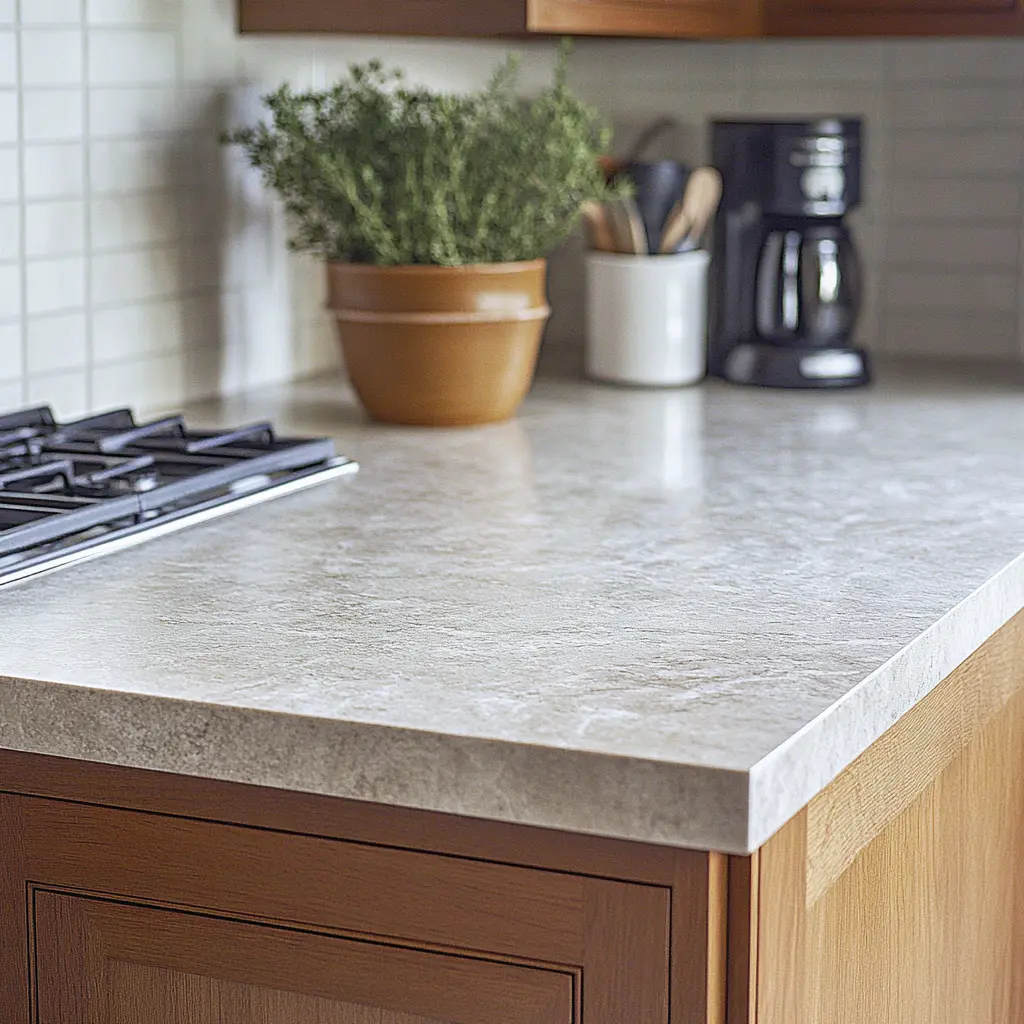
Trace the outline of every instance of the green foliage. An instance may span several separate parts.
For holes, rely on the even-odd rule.
[[[224,141],[239,145],[270,186],[280,194],[294,224],[292,246],[330,259],[383,265],[418,264],[458,265],[531,259],[546,255],[573,230],[583,200],[605,198],[608,192],[596,160],[608,145],[610,135],[595,111],[573,96],[566,79],[566,51],[563,47],[552,84],[531,100],[516,96],[518,61],[513,56],[500,66],[486,89],[469,95],[440,94],[403,85],[401,72],[385,72],[377,61],[351,67],[348,76],[326,91],[295,93],[286,85],[263,99],[272,119],[228,134]]]

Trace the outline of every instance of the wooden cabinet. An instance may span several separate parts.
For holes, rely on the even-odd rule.
[[[524,37],[534,34],[565,34],[678,38],[734,38],[763,36],[898,35],[1000,35],[1024,32],[1024,0],[480,0],[471,4],[460,0],[389,0],[386,4],[363,0],[238,0],[239,26],[242,32],[331,32],[462,37]]]
[[[760,4],[754,0],[528,0],[528,29],[532,32],[652,37],[743,37],[757,35],[761,27]]]
[[[243,1024],[438,1024],[449,1021],[470,1024],[573,1024],[575,979],[572,972],[346,938],[305,928],[268,927],[263,924],[36,888],[33,901],[39,1024]]]
[[[1024,611],[906,715],[749,860],[738,858],[731,864],[733,927],[729,1024],[1018,1024],[1024,1020],[1024,673]]]
[[[998,35],[1024,32],[1024,4],[1019,0],[765,0],[765,32],[770,36],[791,36]]]
[[[352,0],[239,0],[239,25],[242,32],[331,32],[468,37],[506,36],[518,37],[536,33],[664,37],[733,37],[757,34],[760,26],[760,0],[484,0],[470,4],[459,0],[389,0],[384,4]]]
[[[725,933],[724,857],[478,822],[0,751],[0,1021],[7,1024],[414,1024],[670,1024],[699,1024],[724,1000],[724,951],[708,937]]]
[[[0,1023],[11,1024],[1018,1024],[1024,1016],[1024,618],[1023,611],[888,731],[751,857],[732,857],[71,761],[0,750]]]

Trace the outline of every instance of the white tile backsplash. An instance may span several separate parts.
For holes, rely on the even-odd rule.
[[[18,94],[14,89],[0,89],[0,145],[17,143],[19,139]]]
[[[81,416],[89,412],[91,407],[87,372],[83,370],[28,376],[25,400],[31,404],[46,404],[51,406],[59,419],[67,420]]]
[[[25,266],[26,278],[26,312],[29,317],[37,315],[81,308],[85,305],[85,282],[86,278],[85,257],[80,256],[65,258],[27,261]]]
[[[20,321],[7,321],[0,324],[0,382],[8,382],[12,380],[20,381],[23,371],[23,347],[22,326]]]
[[[890,186],[890,208],[893,219],[904,221],[930,220],[944,223],[955,238],[966,226],[963,221],[1000,221],[1013,227],[1017,225],[1021,186],[1016,178],[990,179],[966,177],[938,179],[911,177],[894,180]]]
[[[129,404],[143,412],[178,406],[185,398],[185,362],[182,356],[164,355],[140,359],[128,363],[93,367],[91,378],[92,401],[95,407],[100,408]]]
[[[892,265],[962,268],[968,269],[980,266],[1016,270],[1020,254],[1020,233],[1014,225],[959,225],[952,229],[945,223],[933,224],[907,223],[890,233],[888,259]],[[951,233],[955,229],[955,244],[951,244]]]
[[[20,196],[20,180],[21,182],[19,151],[15,146],[0,147],[0,202],[10,202],[17,201]]]
[[[940,86],[922,84],[897,90],[892,93],[889,115],[891,124],[897,127],[942,129],[1017,126],[1024,122],[1024,88],[1016,85],[992,84]]]
[[[18,260],[21,255],[21,236],[20,232],[21,214],[21,205],[14,203],[0,204],[0,262]]]
[[[93,88],[89,90],[89,135],[94,138],[134,138],[141,135],[173,132],[180,128],[181,97],[175,88],[163,87],[138,87],[126,86],[118,88]]]
[[[892,143],[892,164],[894,172],[909,175],[913,174],[934,176],[985,175],[1015,176],[1019,174],[1024,163],[1024,134],[1019,130],[987,130],[948,132],[938,132],[932,129],[905,129],[894,132]]]
[[[255,95],[287,79],[297,87],[326,84],[352,61],[378,56],[405,67],[412,81],[454,90],[482,85],[508,46],[504,43],[329,37],[238,37],[231,0],[0,0],[0,398],[55,400],[64,416],[109,404],[169,405],[190,396],[266,383],[337,364],[336,342],[322,307],[322,272],[312,259],[286,256],[280,208],[216,141],[224,126],[253,116]],[[581,39],[572,58],[572,82],[618,127],[620,151],[651,118],[671,114],[679,123],[652,151],[698,163],[708,157],[707,121],[715,115],[849,113],[867,117],[865,203],[856,225],[865,259],[868,291],[861,336],[880,351],[1003,359],[1024,346],[1024,39],[722,42]],[[550,288],[556,309],[546,344],[579,349],[582,333],[581,246],[575,239],[554,255]],[[522,44],[526,89],[546,81],[555,41]]]
[[[92,25],[149,25],[174,24],[179,14],[181,0],[86,0],[87,20]]]
[[[110,306],[127,304],[149,299],[171,297],[181,292],[180,281],[179,252],[174,246],[150,249],[142,249],[119,253],[96,253],[91,260],[91,303],[97,306]]]
[[[80,23],[82,13],[82,0],[21,0],[21,13],[20,18],[22,26],[53,25],[68,25]]]
[[[1021,59],[1021,41],[1014,39],[1007,40],[989,39],[935,39],[937,40],[894,42],[887,44],[889,73],[895,84],[918,81],[928,81],[933,83],[974,82],[994,83],[1006,81],[1024,84],[1024,63]]]
[[[0,28],[0,88],[12,88],[17,85],[18,75],[17,37],[14,31]]]
[[[1017,306],[1017,272],[962,270],[908,270],[896,267],[888,271],[887,292],[890,308],[933,312],[964,313],[1015,313]]]
[[[82,89],[26,89],[22,93],[23,137],[26,142],[47,142],[78,139],[83,134],[84,114],[83,107],[84,99]]]
[[[16,263],[0,264],[0,322],[19,317],[22,311],[22,303],[21,266]]]
[[[176,299],[138,304],[107,309],[97,309],[93,315],[93,357],[96,363],[125,362],[140,357],[163,353],[183,348],[186,341],[183,321],[185,300]]]
[[[85,313],[79,312],[52,316],[43,316],[30,318],[27,325],[26,339],[27,371],[30,375],[44,374],[75,369],[84,369],[87,361],[87,331]]]
[[[100,86],[120,84],[129,85],[172,83],[176,80],[178,66],[177,34],[169,30],[97,29],[89,32],[88,82],[92,85]]]
[[[25,250],[28,257],[45,257],[81,253],[85,247],[85,206],[81,200],[32,201],[25,205]]]
[[[84,150],[81,143],[59,143],[55,144],[31,144],[23,146],[24,180],[24,192],[26,201],[41,199],[57,199],[82,195],[84,190]]]
[[[83,33],[77,29],[32,29],[26,28],[21,31],[21,83],[23,87],[73,85],[81,83],[83,67]]]
[[[172,241],[182,233],[175,192],[163,192],[129,196],[106,197],[94,199],[91,204],[92,244],[94,250],[136,248],[152,244]]]
[[[153,189],[166,188],[175,184],[179,166],[176,160],[176,149],[180,142],[179,136],[168,135],[155,138],[92,141],[89,148],[91,188],[94,194],[133,193]]]

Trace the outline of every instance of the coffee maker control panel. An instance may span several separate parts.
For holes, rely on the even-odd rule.
[[[774,137],[773,185],[765,206],[768,211],[784,215],[823,217],[840,217],[860,203],[860,125],[855,122],[826,119],[812,124],[785,126]]]

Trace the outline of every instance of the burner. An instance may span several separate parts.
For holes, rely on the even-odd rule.
[[[357,469],[355,462],[336,456],[333,442],[326,439],[279,438],[267,421],[224,431],[190,430],[180,414],[139,424],[127,408],[60,424],[47,406],[0,415],[0,585],[179,528]]]

